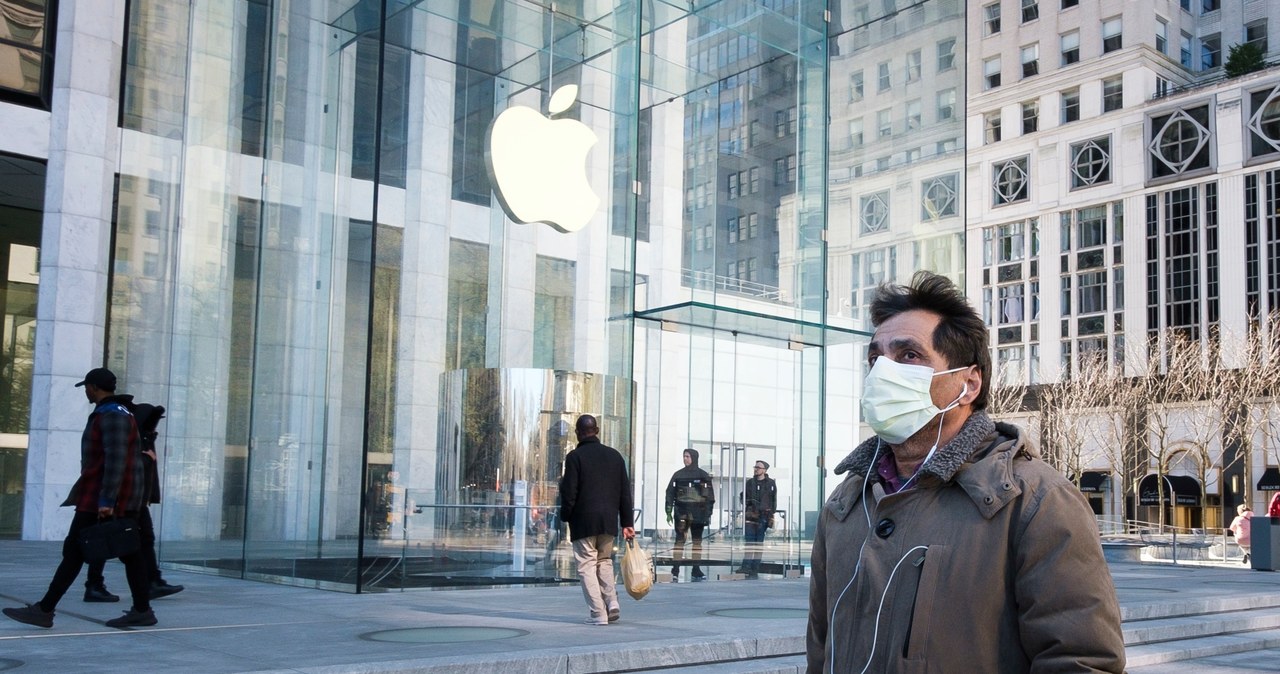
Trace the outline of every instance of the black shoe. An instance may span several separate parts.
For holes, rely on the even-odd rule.
[[[706,581],[706,576],[704,575],[701,575],[697,576],[693,576],[692,578],[692,582],[702,582]]]
[[[1250,554],[1246,553],[1243,558],[1242,563],[1247,565],[1250,561]]]
[[[106,626],[116,628],[141,627],[156,625],[158,621],[153,611],[149,609],[145,611],[136,611],[131,609],[118,618],[106,621]]]
[[[84,602],[97,603],[108,603],[117,602],[121,599],[119,596],[111,593],[106,589],[104,584],[98,584],[94,585],[86,585],[84,597]]]
[[[181,585],[173,585],[163,580],[153,581],[150,585],[150,599],[158,599],[178,593],[186,589]]]
[[[51,628],[53,624],[54,611],[45,611],[37,604],[32,604],[22,608],[4,608],[2,611],[4,615],[16,621],[27,624],[44,628]]]

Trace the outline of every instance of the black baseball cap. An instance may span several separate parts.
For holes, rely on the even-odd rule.
[[[93,368],[85,375],[83,380],[75,384],[76,388],[89,384],[105,391],[115,391],[117,382],[116,376],[113,372],[106,368]]]

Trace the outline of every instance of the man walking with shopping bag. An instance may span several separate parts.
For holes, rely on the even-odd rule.
[[[618,451],[600,442],[598,422],[592,415],[581,415],[575,423],[579,444],[566,458],[563,476],[560,483],[561,519],[568,524],[582,590],[590,612],[585,622],[592,625],[606,625],[619,619],[620,609],[616,593],[613,560],[613,544],[620,527],[626,540],[634,539],[633,504],[632,488],[624,459]]]

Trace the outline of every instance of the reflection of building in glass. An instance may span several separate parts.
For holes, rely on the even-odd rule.
[[[1109,363],[1129,376],[1168,365],[1173,339],[1180,334],[1206,346],[1259,329],[1274,332],[1266,316],[1280,307],[1280,284],[1270,271],[1276,242],[1270,186],[1280,171],[1280,134],[1273,94],[1280,89],[1280,73],[1275,68],[1224,80],[1227,46],[1252,42],[1272,60],[1278,50],[1266,36],[1278,28],[1259,2],[1154,4],[1111,1],[1079,4],[1028,18],[1013,1],[986,3],[982,19],[970,22],[970,82],[979,83],[969,101],[968,288],[991,328],[993,361],[1007,384],[1051,384],[1081,376],[1092,362]],[[1241,477],[1261,474],[1268,464],[1262,453],[1244,461],[1218,435],[1194,461],[1185,453],[1176,468],[1204,483],[1204,512],[1173,514],[1183,525],[1218,526],[1211,519],[1253,496]],[[1144,476],[1116,474],[1107,488],[1092,496],[1099,515],[1138,517],[1137,504],[1126,484]],[[1172,436],[1150,441],[1152,457],[1188,439],[1189,415],[1174,415]],[[1109,470],[1095,446],[1084,469]],[[1255,367],[1224,351],[1224,367]]]
[[[348,0],[315,7],[259,1],[205,5],[173,0],[105,0],[69,18],[58,43],[70,69],[79,53],[121,62],[119,80],[59,76],[46,98],[74,103],[47,114],[35,98],[1,120],[27,133],[0,136],[0,152],[48,160],[37,181],[52,196],[26,219],[75,242],[38,251],[43,294],[56,299],[42,343],[31,341],[34,294],[7,288],[12,328],[0,376],[11,388],[10,433],[30,454],[0,444],[0,535],[57,539],[65,526],[53,506],[76,468],[49,448],[78,433],[84,416],[63,404],[75,376],[105,359],[129,394],[166,405],[163,505],[159,514],[163,559],[260,578],[351,589],[559,580],[569,573],[554,516],[558,475],[579,413],[600,415],[605,439],[631,460],[645,536],[670,536],[655,507],[684,447],[700,447],[728,495],[759,458],[771,462],[786,512],[771,573],[793,566],[825,493],[820,465],[824,352],[851,348],[859,336],[823,323],[825,196],[825,22],[788,1],[716,3],[691,15],[664,4],[623,3],[602,14],[586,3],[477,2],[380,4]],[[493,178],[490,124],[514,107],[586,125],[598,139],[582,169],[601,208],[573,235],[507,219]],[[960,185],[943,178],[917,210],[953,218]],[[15,177],[0,193],[5,232],[19,232],[16,202],[37,191]],[[713,520],[731,562],[742,534],[728,496]],[[41,231],[20,240],[10,261],[35,259]],[[566,84],[578,85],[577,100],[563,110],[550,98]],[[524,175],[552,172],[545,157],[531,156]],[[554,207],[585,196],[567,192],[551,195]],[[54,5],[12,0],[5,11]],[[575,181],[551,175],[548,191]]]
[[[869,326],[865,308],[875,287],[882,282],[907,280],[916,269],[931,269],[961,282],[963,275],[962,185],[964,73],[964,3],[944,0],[891,9],[878,3],[842,2],[833,33],[831,52],[829,242],[832,288],[827,310],[859,327]]]

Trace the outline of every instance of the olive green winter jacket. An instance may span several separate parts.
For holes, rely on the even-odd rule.
[[[1077,488],[1044,462],[1016,427],[996,423],[979,411],[968,419],[957,436],[922,466],[916,485],[887,496],[871,461],[890,449],[873,438],[856,449],[835,471],[851,473],[826,502],[820,516],[813,549],[808,642],[809,673],[906,672],[1006,673],[1024,672],[1123,672],[1125,660],[1118,604],[1091,509]]]

